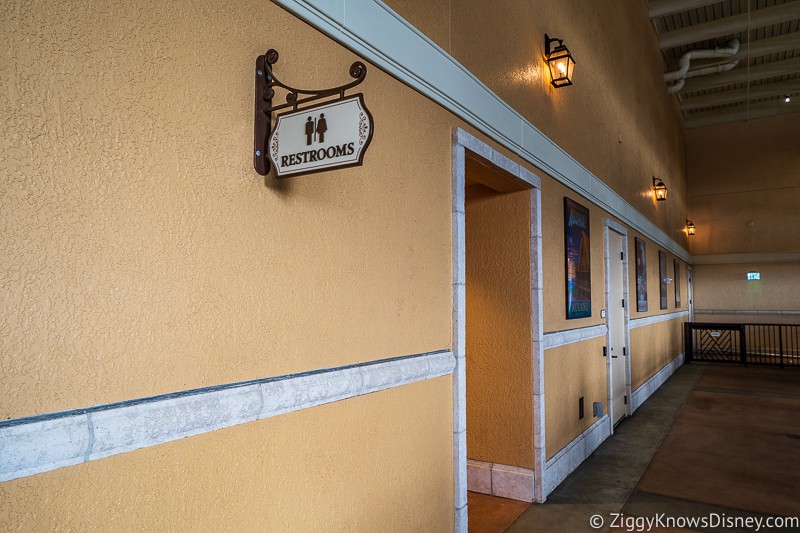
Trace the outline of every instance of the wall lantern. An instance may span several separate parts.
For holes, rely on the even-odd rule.
[[[666,201],[667,197],[668,190],[666,186],[660,178],[653,177],[653,188],[655,195],[657,201]]]
[[[695,224],[694,226],[693,222],[687,219],[686,222],[686,226],[687,236],[691,236],[695,235],[696,231]]]
[[[551,38],[545,33],[545,46],[546,58],[550,72],[551,80],[551,84],[557,88],[572,85],[572,78],[575,62],[568,48],[563,44],[563,40],[555,38]],[[558,41],[558,46],[551,49],[551,42]]]

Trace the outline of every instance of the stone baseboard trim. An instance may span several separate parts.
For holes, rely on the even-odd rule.
[[[474,492],[505,498],[528,502],[533,502],[535,498],[534,477],[534,470],[531,469],[467,459],[467,470],[468,490]]]
[[[609,415],[604,415],[547,461],[544,475],[545,497],[549,494],[593,452],[612,433]]]
[[[631,412],[633,413],[684,363],[685,355],[683,352],[676,356],[673,360],[668,363],[653,376],[638,388],[631,393]]]

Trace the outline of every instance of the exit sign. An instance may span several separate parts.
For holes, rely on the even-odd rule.
[[[760,272],[749,272],[745,275],[747,275],[747,280],[760,280]]]

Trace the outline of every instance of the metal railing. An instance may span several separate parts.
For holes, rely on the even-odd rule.
[[[707,323],[687,322],[685,326],[685,352],[687,361],[719,362],[794,367],[800,368],[800,325]]]

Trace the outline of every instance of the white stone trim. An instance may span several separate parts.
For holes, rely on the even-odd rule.
[[[638,388],[632,392],[630,405],[631,413],[637,409],[683,364],[685,358],[684,353],[679,353],[673,360],[668,363],[653,376]]]
[[[466,398],[466,360],[465,356],[466,336],[466,297],[465,274],[466,255],[465,242],[465,192],[466,156],[465,147],[459,143],[458,133],[454,131],[452,146],[452,259],[453,318],[452,323],[453,352],[455,356],[456,366],[453,379],[453,457],[454,479],[454,532],[459,533],[468,533],[467,490],[467,483]]]
[[[550,332],[543,334],[542,346],[544,350],[555,348],[604,336],[607,334],[607,324],[600,324],[598,325],[568,330]]]
[[[532,188],[541,189],[541,178],[524,167],[503,155],[461,128],[456,128],[454,132],[454,137],[456,144],[460,145],[481,157],[496,167],[500,170],[518,178],[527,184]]]
[[[536,264],[532,264],[531,273],[532,337],[533,406],[534,484],[534,497],[537,502],[542,503],[545,497],[543,472],[546,464],[546,424],[544,370],[543,323],[544,310],[543,287],[543,244],[541,218],[541,190],[537,188],[532,191],[532,206],[536,206],[536,212],[531,214],[531,252]]]
[[[694,265],[734,264],[761,263],[771,263],[800,262],[800,252],[774,252],[770,253],[754,253],[720,254],[696,255],[691,258]]]
[[[628,236],[628,231],[626,227],[609,218],[604,218],[604,225],[609,228],[626,237]],[[625,242],[626,254],[626,262],[627,260],[627,238]]]
[[[368,60],[409,86],[420,92],[467,122],[492,139],[542,170],[678,257],[691,264],[691,255],[656,225],[574,159],[492,91],[444,50],[379,0],[272,0],[277,4]]]
[[[534,470],[532,469],[467,459],[467,468],[468,490],[474,492],[521,501],[530,502],[535,501]]]
[[[631,329],[647,326],[667,321],[688,317],[689,313],[688,310],[682,310],[668,313],[637,318],[631,319],[629,323]]]
[[[452,137],[452,222],[453,352],[456,363],[453,381],[453,440],[455,531],[467,533],[467,490],[468,486],[466,428],[466,367],[465,348],[466,344],[465,217],[466,151],[468,150],[492,164],[499,170],[517,178],[531,187],[531,223],[530,230],[531,262],[531,302],[533,377],[533,403],[534,415],[539,422],[534,428],[535,465],[543,464],[544,450],[544,415],[543,358],[540,343],[542,326],[540,318],[542,314],[541,265],[542,250],[541,241],[541,182],[540,178],[462,129],[455,127]],[[532,484],[541,483],[541,479],[534,478]]]
[[[0,422],[0,481],[6,481],[48,471],[261,419],[453,373],[455,362],[452,352],[441,351],[338,368],[265,379],[88,408]]]
[[[747,315],[770,316],[800,316],[800,311],[796,310],[725,310],[703,309],[695,309],[694,312],[697,315],[705,314],[708,315]]]
[[[545,495],[548,495],[596,449],[611,433],[610,417],[607,413],[564,447],[546,463],[544,474]]]

